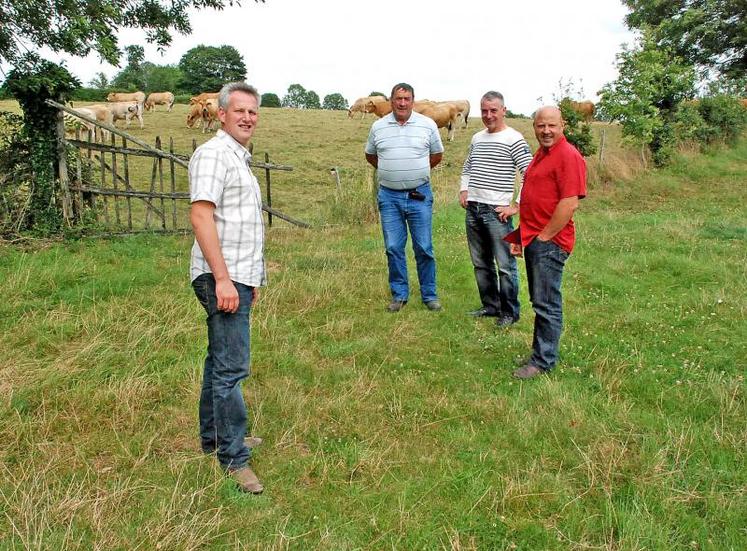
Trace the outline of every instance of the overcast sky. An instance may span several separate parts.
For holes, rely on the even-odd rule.
[[[614,63],[621,44],[634,42],[623,21],[626,11],[619,0],[543,0],[508,2],[497,0],[463,0],[440,2],[385,0],[358,2],[347,0],[266,0],[266,4],[243,0],[243,5],[219,12],[212,10],[193,11],[191,17],[193,32],[188,36],[175,36],[172,46],[161,56],[154,47],[146,44],[140,31],[126,30],[120,34],[120,47],[130,44],[145,44],[146,60],[157,64],[175,64],[188,49],[201,44],[215,46],[232,45],[241,53],[248,69],[248,80],[262,93],[273,92],[282,98],[290,84],[297,83],[316,92],[320,98],[339,91],[350,103],[374,90],[389,94],[392,84],[403,81],[414,85],[416,98],[437,100],[468,99],[476,116],[481,94],[490,89],[502,92],[511,111],[528,114],[557,95],[560,78],[582,88],[586,99],[596,100],[600,86],[616,78]],[[100,62],[96,55],[84,59],[67,57],[67,67],[86,84],[99,70],[112,77],[119,69]]]

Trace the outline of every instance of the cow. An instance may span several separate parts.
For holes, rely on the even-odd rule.
[[[202,103],[202,114],[203,134],[208,130],[212,130],[213,123],[218,121],[218,100],[217,99],[209,99]]]
[[[90,131],[94,139],[105,142],[109,141],[110,131],[77,117],[71,114],[65,113],[65,120],[72,125],[84,127],[88,131]],[[109,109],[100,105],[90,105],[92,106],[75,108],[74,111],[102,123],[113,125],[113,117]]]
[[[189,128],[193,128],[195,124],[199,121],[200,127],[202,124],[202,117],[203,103],[196,103],[190,104],[189,108],[189,112],[187,116],[186,123]]]
[[[361,120],[364,118],[366,113],[372,113],[373,109],[370,103],[385,102],[389,101],[386,97],[378,95],[370,96],[357,99],[348,111],[348,117],[352,118],[354,113],[361,112]]]
[[[139,120],[141,129],[144,127],[142,113],[143,113],[142,106],[139,102],[133,101],[125,101],[121,102],[110,102],[101,107],[106,107],[111,112],[113,120],[113,124],[120,119],[125,120],[125,127],[128,128],[132,118],[135,117]]]
[[[442,102],[426,106],[421,112],[421,114],[430,118],[435,122],[438,128],[447,128],[447,140],[453,142],[457,119],[461,114],[457,106],[450,102]]]
[[[569,103],[570,107],[581,117],[583,121],[588,123],[593,119],[594,115],[595,105],[590,101],[584,101],[578,102],[570,100]]]
[[[437,103],[427,99],[422,100],[418,100],[413,102],[413,111],[417,112],[422,114],[423,111],[428,108],[433,106]]]
[[[213,93],[203,92],[194,97],[190,98],[190,104],[196,104],[201,103],[209,99],[217,99],[219,94],[218,92]]]
[[[364,107],[368,113],[373,113],[380,118],[387,115],[392,112],[392,107],[390,101],[379,101],[369,100]]]
[[[154,92],[148,95],[144,105],[145,110],[155,110],[155,105],[167,105],[167,112],[171,112],[175,99],[173,93],[167,91],[165,92]]]
[[[454,104],[458,109],[460,113],[462,120],[462,125],[465,129],[468,124],[468,118],[470,110],[470,104],[468,100],[455,100],[448,102]]]
[[[107,95],[107,102],[119,102],[134,101],[140,104],[142,109],[145,102],[146,97],[144,93],[139,91],[132,93],[122,93],[112,92]]]
[[[742,106],[747,109],[747,98],[741,98],[740,101]]]

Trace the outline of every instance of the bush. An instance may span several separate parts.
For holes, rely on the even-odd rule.
[[[261,95],[261,103],[260,107],[281,107],[280,98],[274,93],[266,93]]]
[[[705,124],[698,137],[706,144],[722,141],[728,144],[733,144],[741,135],[747,125],[747,110],[742,105],[738,98],[731,96],[720,94],[700,99],[699,106],[700,114],[705,122]]]
[[[573,109],[571,100],[566,97],[560,101],[559,105],[565,125],[564,133],[567,140],[576,147],[583,156],[587,157],[595,154],[597,150],[593,140],[590,124],[581,122],[579,114]]]
[[[106,98],[111,89],[105,89],[86,87],[81,87],[73,92],[70,97],[74,101],[99,102],[106,101]]]
[[[178,93],[180,94],[175,94],[175,103],[178,104],[189,104],[190,100],[194,95],[189,93]]]

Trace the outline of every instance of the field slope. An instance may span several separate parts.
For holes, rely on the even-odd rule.
[[[387,314],[386,266],[379,227],[367,224],[301,231],[277,223],[268,233],[269,282],[253,315],[253,375],[246,388],[256,434],[266,438],[253,463],[268,489],[259,498],[240,495],[220,474],[213,459],[198,452],[196,411],[205,338],[203,315],[187,283],[190,238],[148,236],[0,248],[0,549],[685,549],[738,550],[747,543],[747,434],[744,379],[747,350],[747,196],[747,141],[735,149],[686,160],[671,169],[607,188],[593,187],[578,214],[579,241],[567,266],[564,287],[566,322],[560,367],[549,377],[519,384],[509,376],[531,345],[532,314],[522,273],[522,319],[511,330],[497,330],[489,321],[468,319],[465,312],[479,305],[464,236],[463,211],[446,195],[436,204],[435,241],[443,313],[428,313],[415,299],[398,315]]]

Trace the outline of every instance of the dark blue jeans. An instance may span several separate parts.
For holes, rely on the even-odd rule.
[[[536,238],[524,249],[525,261],[530,298],[535,314],[532,355],[528,363],[549,372],[556,364],[558,359],[559,343],[563,325],[561,285],[564,266],[569,254],[551,241],[543,242]]]
[[[504,223],[499,220],[494,206],[476,202],[469,202],[466,209],[466,235],[482,306],[496,316],[507,316],[518,321],[520,314],[520,307],[518,298],[519,282],[516,258],[510,254],[510,245],[502,239],[514,229],[511,219]]]
[[[217,457],[222,467],[227,470],[235,470],[245,467],[252,452],[244,443],[248,416],[241,389],[241,381],[249,376],[250,342],[250,314],[252,302],[252,287],[233,282],[239,294],[239,310],[233,314],[218,310],[215,289],[215,280],[212,274],[202,274],[193,281],[192,285],[197,298],[207,313],[208,347],[205,361],[199,409],[201,448],[208,453],[217,452]]]
[[[412,239],[422,302],[426,303],[437,299],[436,288],[436,266],[432,243],[432,212],[433,198],[430,183],[426,182],[415,189],[425,196],[424,200],[411,199],[406,191],[396,191],[380,186],[378,193],[378,205],[381,217],[381,222],[388,263],[390,289],[393,300],[407,301],[409,297],[408,275],[405,250],[408,226]]]

